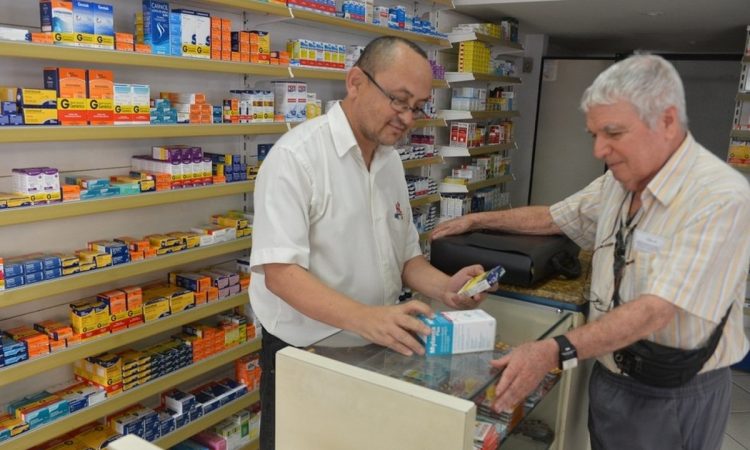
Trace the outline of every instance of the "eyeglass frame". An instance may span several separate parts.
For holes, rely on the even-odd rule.
[[[389,99],[391,108],[399,113],[406,113],[407,111],[411,111],[412,117],[416,120],[430,117],[424,110],[424,105],[421,107],[412,107],[403,100],[396,97],[386,91],[380,84],[376,82],[372,75],[365,70],[359,67],[363,74],[377,87],[379,91]]]

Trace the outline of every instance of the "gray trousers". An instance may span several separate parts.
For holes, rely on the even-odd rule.
[[[661,388],[648,386],[625,376],[612,373],[597,362],[594,366],[589,385],[590,402],[588,423],[592,450],[720,450],[730,410],[731,386],[731,373],[729,368],[719,369],[698,375],[683,386],[675,388]]]

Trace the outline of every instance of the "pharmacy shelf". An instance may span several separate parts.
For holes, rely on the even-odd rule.
[[[446,127],[447,125],[445,119],[439,118],[434,119],[421,119],[416,121],[414,128],[435,127]]]
[[[42,59],[72,62],[143,67],[148,68],[240,74],[280,78],[290,78],[288,66],[225,61],[221,60],[171,56],[78,47],[60,45],[38,44],[13,41],[0,41],[0,56],[31,59]]]
[[[58,142],[63,141],[106,140],[119,140],[165,138],[207,137],[226,136],[283,134],[291,128],[291,124],[280,122],[272,123],[244,124],[219,124],[143,125],[101,126],[11,126],[3,127],[0,136],[0,143]]]
[[[412,208],[438,202],[440,201],[440,194],[431,194],[424,196],[419,197],[410,200],[410,204]]]
[[[513,141],[507,143],[487,145],[471,148],[448,146],[443,146],[438,148],[438,152],[443,158],[448,157],[474,157],[483,155],[496,153],[504,151],[511,150],[516,148],[516,143]]]
[[[744,140],[750,140],[750,130],[732,130],[730,134],[730,137],[735,139]]]
[[[514,180],[514,176],[511,174],[489,179],[463,185],[464,184],[442,183],[440,185],[440,193],[468,193],[485,188],[499,185]]]
[[[157,446],[163,448],[169,448],[218,423],[236,413],[251,406],[260,400],[259,391],[253,391],[202,417],[160,438],[153,442]]]
[[[295,20],[299,20],[318,25],[330,30],[331,26],[336,27],[338,31],[344,31],[353,32],[360,34],[382,36],[395,36],[404,38],[414,42],[425,44],[435,47],[442,48],[450,48],[451,44],[447,39],[439,38],[423,34],[393,29],[388,27],[365,23],[300,9],[289,8]]]
[[[212,198],[251,192],[254,190],[254,183],[248,181],[218,184],[210,186],[189,188],[124,196],[116,196],[110,198],[58,203],[57,204],[14,208],[0,210],[0,226],[35,222],[55,219],[131,209]]]
[[[441,156],[434,156],[430,157],[418,159],[402,161],[404,169],[410,169],[432,165],[442,163],[443,161]]]
[[[748,173],[750,173],[750,164],[738,164],[730,163],[730,166],[734,167],[736,169],[741,172]]]
[[[448,39],[452,44],[471,41],[480,41],[490,45],[496,50],[497,50],[504,54],[518,54],[523,53],[524,50],[522,45],[518,43],[505,40],[481,33],[471,32],[455,32],[448,34]]]
[[[447,80],[443,79],[433,79],[432,86],[432,87],[436,89],[440,89],[449,88],[449,83]]]
[[[132,262],[101,269],[97,269],[81,273],[10,289],[0,292],[0,308],[6,307],[47,297],[55,293],[55,295],[117,281],[214,257],[250,249],[252,237],[244,237],[239,239],[197,248],[182,251],[167,255],[150,258],[142,261]]]
[[[519,111],[473,111],[451,110],[442,110],[438,112],[438,117],[447,121],[462,120],[485,120],[510,118],[519,116]]]
[[[739,92],[737,96],[737,101],[745,102],[750,101],[750,92]]]
[[[100,403],[83,409],[55,421],[19,435],[2,443],[2,450],[26,450],[87,423],[118,411],[128,406],[139,402],[198,376],[213,370],[260,349],[260,340],[256,339],[220,353],[214,356],[201,360],[199,364],[194,364],[107,399]]]
[[[521,84],[521,80],[519,77],[501,76],[481,73],[461,72],[445,72],[445,79],[449,84],[474,81],[485,81],[500,85],[510,85]]]
[[[277,16],[290,18],[292,17],[288,7],[284,4],[280,4],[250,0],[201,0],[201,3],[208,5],[214,5],[234,7],[240,10]]]
[[[136,327],[87,341],[64,350],[54,352],[49,355],[32,359],[0,369],[0,387],[42,373],[87,357],[115,349],[170,330],[176,329],[186,324],[208,317],[235,307],[245,305],[248,301],[248,292],[243,292],[229,298],[204,304],[185,311],[174,314],[162,319],[149,322]]]
[[[308,67],[292,67],[290,70],[293,78],[342,81],[346,79],[347,71],[348,70],[314,68]],[[448,88],[449,86],[447,80],[441,80],[433,79],[432,86],[434,88]]]

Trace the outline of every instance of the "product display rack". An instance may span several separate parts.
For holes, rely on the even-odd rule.
[[[480,181],[466,184],[440,183],[440,193],[470,193],[485,188],[502,184],[510,181],[514,181],[514,176],[511,174],[501,176]]]
[[[505,151],[517,149],[516,143],[512,141],[507,143],[485,145],[471,148],[459,147],[443,146],[438,149],[439,153],[443,158],[450,157],[473,157]]]
[[[442,163],[442,156],[432,156],[432,157],[410,160],[402,161],[404,169],[410,169],[428,166],[430,165]]]
[[[108,140],[121,140],[167,138],[232,136],[251,135],[281,134],[289,130],[294,125],[284,122],[271,122],[267,123],[243,124],[207,124],[149,125],[95,126],[13,126],[3,127],[0,137],[0,143],[56,142],[67,141]]]
[[[152,443],[158,446],[167,449],[218,423],[236,413],[251,406],[260,400],[259,391],[250,392],[243,396],[194,421],[193,421],[169,434],[160,438]],[[255,444],[257,448],[257,439]],[[252,445],[252,442],[247,445]]]
[[[186,382],[202,374],[207,373],[246,355],[256,352],[260,349],[260,339],[250,341],[200,361],[200,364],[194,364],[161,377],[125,392],[107,399],[95,405],[87,407],[53,422],[23,433],[2,443],[3,450],[26,450],[87,423],[116,412],[126,407],[144,400],[182,383]]]
[[[438,112],[438,116],[448,121],[467,120],[474,120],[472,119],[481,120],[506,119],[520,116],[519,111],[473,111],[451,110],[442,110]]]
[[[102,336],[63,350],[56,351],[46,356],[35,358],[0,369],[0,386],[4,386],[31,376],[48,371],[84,358],[106,352],[170,330],[179,328],[184,325],[248,303],[248,295],[246,291],[234,296],[202,305],[123,331]]]
[[[215,185],[123,196],[117,196],[105,199],[96,199],[36,206],[14,208],[10,208],[0,211],[0,226],[33,222],[122,210],[198,200],[254,192],[254,182],[242,181]]]
[[[421,119],[416,121],[414,128],[437,127],[446,127],[447,125],[445,119],[439,117],[432,119]]]
[[[505,40],[481,33],[471,32],[455,32],[448,34],[448,40],[453,44],[470,41],[480,41],[490,45],[494,48],[505,54],[521,54],[524,50],[522,45],[516,42]]]
[[[750,130],[732,130],[730,134],[731,137],[734,138],[742,140],[750,140]]]
[[[750,174],[750,163],[741,155],[733,156],[732,149],[735,141],[744,141],[742,145],[750,145],[750,119],[749,115],[750,107],[750,25],[746,30],[746,41],[744,50],[745,56],[741,59],[739,81],[732,123],[732,129],[730,132],[730,145],[727,160],[732,160],[729,164],[737,170],[746,174]]]
[[[252,239],[248,237],[242,238],[203,247],[199,247],[135,262],[127,263],[77,274],[6,290],[0,292],[0,305],[4,307],[36,300],[47,297],[52,293],[59,294],[122,280],[132,277],[174,267],[222,255],[226,255],[237,252],[250,249]]]
[[[445,79],[449,84],[454,83],[476,81],[486,81],[498,85],[512,85],[521,84],[521,80],[519,77],[505,76],[500,76],[482,73],[460,72],[445,72]]]
[[[422,196],[414,199],[410,200],[410,204],[412,208],[432,203],[440,202],[440,194],[431,194],[429,195]]]

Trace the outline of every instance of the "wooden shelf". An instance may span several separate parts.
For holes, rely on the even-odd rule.
[[[289,71],[287,66],[251,63],[245,63],[208,59],[160,55],[59,45],[39,44],[11,41],[0,41],[0,56],[31,59],[41,59],[71,62],[131,66],[161,69],[254,75],[264,77],[289,78]]]
[[[440,201],[440,194],[431,194],[429,195],[423,196],[410,200],[410,204],[412,208],[438,202]]]
[[[254,182],[245,181],[166,191],[114,197],[103,199],[88,200],[27,207],[12,208],[0,210],[0,226],[34,222],[114,211],[212,198],[252,192],[254,188]]]
[[[505,40],[485,34],[473,32],[457,32],[448,34],[448,39],[452,44],[471,41],[480,41],[490,45],[497,50],[505,54],[518,54],[523,53],[524,50],[522,45],[518,43]]]
[[[490,82],[494,84],[505,85],[510,85],[521,84],[521,80],[519,77],[503,76],[499,76],[490,74],[463,72],[445,72],[445,78],[449,84],[474,81],[483,81]]]
[[[446,127],[447,125],[446,121],[440,117],[435,119],[421,119],[416,121],[414,128],[435,127]]]
[[[750,92],[742,92],[737,94],[737,101],[745,102],[750,101]]]
[[[514,180],[514,176],[511,174],[502,176],[463,185],[465,184],[441,183],[440,186],[440,193],[468,193],[485,188],[499,185]]]
[[[730,137],[733,138],[741,140],[750,140],[750,130],[732,130],[730,133]]]
[[[410,169],[442,163],[443,161],[441,156],[432,156],[432,157],[410,160],[402,161],[404,169]]]
[[[519,111],[472,111],[450,110],[440,110],[437,115],[447,121],[460,120],[485,120],[498,119],[511,118],[519,116]]]
[[[496,153],[509,150],[516,148],[516,143],[512,141],[508,143],[487,145],[471,148],[444,146],[437,149],[442,157],[474,157],[483,155]]]
[[[47,356],[32,359],[0,369],[0,386],[5,386],[12,383],[73,362],[87,357],[118,348],[181,326],[238,306],[242,306],[248,302],[248,292],[243,292],[229,298],[198,306],[189,310],[185,311],[120,332],[111,334],[76,345],[67,349],[54,352]]]
[[[296,66],[291,68],[292,78],[316,79],[319,80],[331,80],[340,81],[345,80],[347,72],[346,70],[328,69]]]
[[[200,361],[200,364],[194,364],[154,380],[108,399],[100,403],[83,409],[55,421],[19,435],[2,443],[3,450],[25,450],[72,430],[79,426],[116,412],[128,406],[139,402],[198,376],[213,370],[260,349],[260,340],[256,339]]]
[[[174,267],[218,256],[250,249],[252,240],[251,236],[217,244],[182,251],[141,261],[128,263],[101,269],[97,269],[78,274],[32,284],[26,286],[0,291],[0,308],[10,306],[76,290],[114,282],[136,276]]]
[[[157,446],[167,449],[220,422],[233,414],[249,407],[258,402],[260,398],[258,391],[253,391],[200,418],[160,438],[153,442]]]
[[[202,137],[278,134],[282,134],[289,130],[290,126],[282,121],[274,123],[244,124],[224,124],[142,125],[104,126],[9,126],[3,127],[0,136],[0,143],[56,142],[65,141],[142,139]]]
[[[278,16],[291,18],[292,17],[287,6],[285,5],[271,3],[251,0],[201,0],[201,3],[208,5],[230,6],[241,10]]]
[[[291,13],[295,19],[310,22],[328,27],[332,26],[337,28],[340,31],[347,31],[366,34],[366,35],[389,36],[396,36],[404,38],[414,42],[425,44],[436,47],[445,48],[450,48],[451,44],[447,39],[439,38],[424,34],[398,30],[387,27],[345,19],[320,13],[294,8],[290,8]]]

